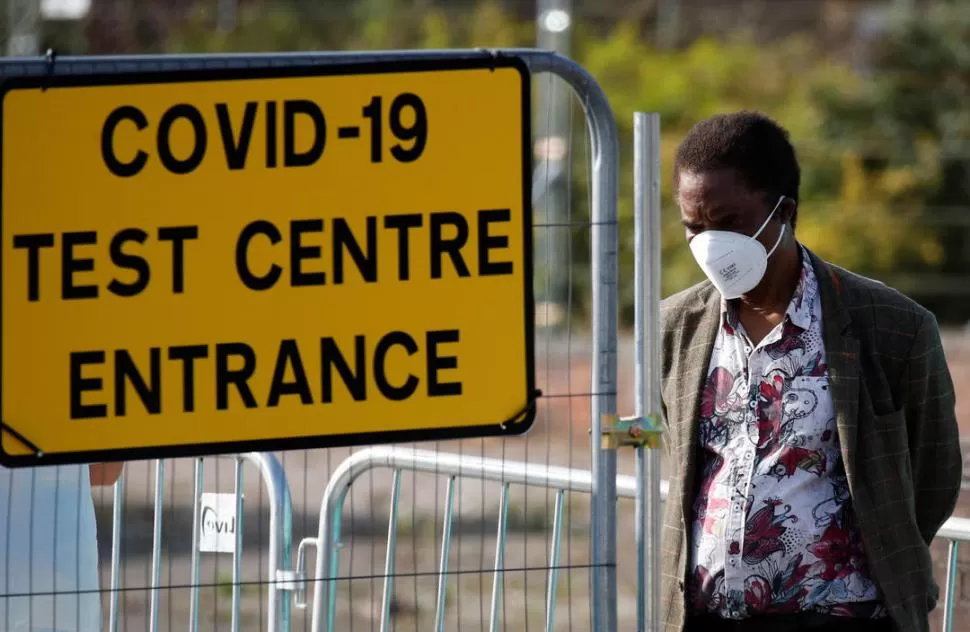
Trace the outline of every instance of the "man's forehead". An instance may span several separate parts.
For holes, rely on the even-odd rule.
[[[720,206],[726,204],[747,204],[760,198],[759,194],[750,189],[736,170],[732,169],[721,169],[723,170],[697,172],[685,171],[680,173],[678,177],[678,195],[682,205]]]

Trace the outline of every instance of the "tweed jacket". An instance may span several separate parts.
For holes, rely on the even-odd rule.
[[[818,279],[823,312],[823,336],[829,367],[829,377],[847,480],[870,568],[898,632],[928,632],[928,614],[939,600],[939,587],[933,580],[929,543],[953,510],[959,493],[962,467],[954,392],[935,317],[912,300],[881,283],[830,264],[808,252]],[[663,511],[661,613],[664,632],[681,632],[685,618],[685,591],[690,553],[689,538],[699,450],[698,429],[700,398],[720,320],[720,297],[713,285],[706,281],[661,301],[661,386],[666,449],[669,460],[669,494]]]

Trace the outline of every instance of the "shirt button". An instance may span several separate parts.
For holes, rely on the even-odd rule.
[[[756,408],[757,404],[757,400],[753,398],[749,405],[750,408],[752,409]]]

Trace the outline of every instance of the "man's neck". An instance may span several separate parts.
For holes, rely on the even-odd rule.
[[[773,262],[770,262],[764,279],[753,291],[741,297],[739,303],[740,311],[770,317],[785,313],[800,279],[802,264],[802,256],[801,247],[795,242],[793,246],[782,252],[777,252]]]

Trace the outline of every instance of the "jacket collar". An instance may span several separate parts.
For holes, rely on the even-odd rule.
[[[828,335],[841,335],[847,332],[851,323],[851,317],[845,305],[842,293],[842,281],[839,269],[824,261],[812,252],[805,248],[816,274],[822,306],[824,334],[828,345]]]
[[[852,492],[856,470],[854,458],[857,444],[860,392],[859,356],[860,344],[851,327],[852,321],[847,305],[847,289],[844,285],[845,276],[842,270],[823,261],[815,255],[810,253],[819,281],[819,290],[822,304],[823,336],[828,366],[828,378],[836,415],[836,421],[847,478]]]

